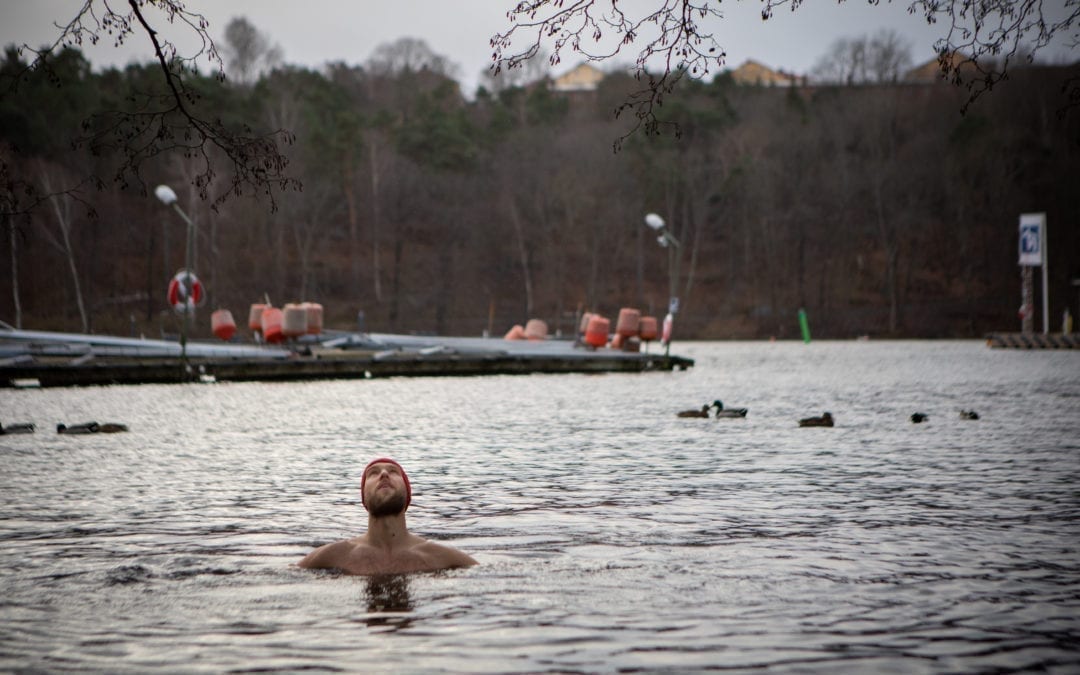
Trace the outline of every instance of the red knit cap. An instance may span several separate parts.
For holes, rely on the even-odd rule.
[[[397,467],[404,482],[406,490],[406,498],[405,511],[411,502],[411,485],[408,477],[402,466],[396,461],[390,458],[377,458],[369,462],[365,467],[362,476],[360,488],[362,504],[366,507],[364,500],[364,489],[368,470],[372,465],[380,463],[390,463]]]

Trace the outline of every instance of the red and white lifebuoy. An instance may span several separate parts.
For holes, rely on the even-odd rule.
[[[665,317],[662,324],[662,333],[661,342],[663,345],[667,345],[671,342],[674,316],[669,312]]]
[[[178,312],[193,311],[195,307],[201,305],[205,296],[203,285],[194,274],[186,270],[180,270],[172,279],[169,284],[167,297],[170,305]]]

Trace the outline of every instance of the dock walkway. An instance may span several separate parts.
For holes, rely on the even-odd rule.
[[[229,353],[220,344],[189,342],[186,368],[180,356],[179,344],[153,340],[131,340],[119,345],[116,338],[105,338],[100,346],[89,339],[75,344],[47,341],[35,334],[36,341],[7,340],[0,331],[0,387],[42,387],[228,381],[274,381],[400,377],[470,376],[545,373],[598,373],[684,370],[693,366],[694,360],[672,355],[587,348],[567,340],[514,341],[492,338],[434,337],[379,334],[343,334],[295,344],[290,348],[245,346]]]
[[[987,338],[988,345],[992,348],[1027,349],[1080,349],[1080,334],[1050,333],[1046,334],[1026,333],[992,333]]]

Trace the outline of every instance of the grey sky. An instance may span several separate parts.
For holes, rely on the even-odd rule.
[[[187,0],[188,9],[204,14],[210,22],[210,35],[219,40],[230,19],[242,15],[283,49],[285,62],[314,68],[333,60],[357,65],[366,61],[376,46],[404,37],[418,37],[458,67],[457,75],[467,94],[471,94],[491,59],[490,36],[509,27],[506,12],[517,0],[309,0],[302,2],[275,0]],[[907,0],[871,6],[864,0],[808,0],[795,13],[783,8],[769,22],[760,20],[760,2],[753,0],[723,2],[724,20],[711,20],[709,27],[728,56],[726,67],[734,68],[749,58],[797,74],[807,74],[836,39],[864,36],[886,28],[894,30],[908,41],[915,64],[934,58],[933,44],[945,28],[928,26],[923,18],[907,14]],[[52,22],[68,22],[84,0],[0,0],[0,45],[27,43],[34,46],[53,41],[58,33]],[[152,56],[146,36],[137,33],[135,41],[118,49],[107,40],[95,47],[82,47],[95,66],[124,65],[132,60],[145,61]],[[635,7],[656,6],[656,0],[622,0],[619,5],[630,14]],[[568,52],[553,73],[560,74],[581,62]],[[622,62],[630,63],[637,52],[629,50]],[[1061,58],[1061,51],[1045,53],[1044,58]],[[163,30],[172,36],[187,35],[176,29],[170,34],[166,25]]]

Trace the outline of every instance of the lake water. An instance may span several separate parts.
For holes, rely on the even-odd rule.
[[[0,437],[0,670],[147,672],[574,672],[752,670],[780,672],[1080,672],[1080,352],[990,350],[980,341],[946,342],[676,343],[674,352],[698,360],[687,372],[0,390],[0,422],[36,422],[36,435]],[[414,533],[464,549],[482,563],[471,569],[376,579],[297,569],[293,564],[316,545],[361,533],[367,523],[357,494],[361,468],[377,454],[402,461],[415,489],[407,520]],[[677,419],[674,412],[716,400],[751,411],[745,420]],[[127,434],[58,436],[56,422],[126,422]],[[835,428],[798,428],[797,419],[829,410],[837,420]],[[981,420],[960,420],[961,408],[976,409]],[[924,425],[908,421],[916,410],[931,415]]]

